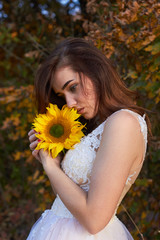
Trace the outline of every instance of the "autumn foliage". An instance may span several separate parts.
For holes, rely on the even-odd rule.
[[[81,13],[73,13],[77,3],[70,1],[65,6],[58,1],[38,1],[15,1],[2,1],[0,20],[1,21],[0,32],[0,129],[0,200],[0,240],[19,239],[25,239],[32,225],[39,216],[43,210],[50,207],[55,197],[51,189],[48,179],[39,163],[33,158],[29,149],[28,133],[36,113],[34,102],[33,87],[34,77],[37,67],[58,41],[68,36],[79,36],[89,39],[111,59],[127,86],[137,91],[138,96],[137,103],[150,110],[149,115],[152,125],[153,137],[150,142],[143,170],[123,202],[118,211],[119,216],[126,225],[135,239],[142,239],[141,231],[145,240],[160,239],[160,189],[159,185],[160,167],[160,130],[159,126],[160,116],[160,13],[160,4],[158,0],[121,1],[117,0],[107,1],[90,0],[77,2]],[[70,2],[74,4],[69,6]]]

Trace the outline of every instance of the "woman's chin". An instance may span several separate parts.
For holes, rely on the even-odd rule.
[[[85,114],[82,114],[83,118],[87,119],[85,120],[90,120],[94,118],[96,114],[87,113],[83,113]]]

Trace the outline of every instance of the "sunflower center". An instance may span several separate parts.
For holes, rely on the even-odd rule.
[[[53,125],[50,129],[50,131],[49,131],[52,136],[56,138],[60,138],[64,133],[64,127],[60,124],[57,124]]]

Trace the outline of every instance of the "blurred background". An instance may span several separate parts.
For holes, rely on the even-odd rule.
[[[43,0],[5,0],[0,2],[0,229],[0,240],[25,240],[32,225],[44,210],[50,207],[55,197],[52,191],[48,180],[40,164],[33,158],[29,149],[29,143],[27,134],[31,127],[36,111],[33,99],[33,85],[35,73],[38,66],[59,41],[69,36],[80,37],[92,40],[97,47],[102,50],[107,57],[113,60],[118,71],[128,87],[137,91],[139,97],[137,101],[138,105],[142,106],[151,110],[149,114],[152,125],[153,138],[149,145],[145,162],[141,173],[120,207],[118,211],[118,215],[128,228],[135,239],[142,239],[139,232],[143,233],[144,239],[160,239],[160,186],[159,182],[160,174],[160,58],[160,4],[158,0],[135,0],[131,1],[119,0]]]

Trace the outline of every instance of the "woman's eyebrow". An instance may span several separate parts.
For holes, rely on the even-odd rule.
[[[74,80],[76,79],[72,79],[68,81],[63,85],[62,90],[64,90],[67,86],[68,84]]]

